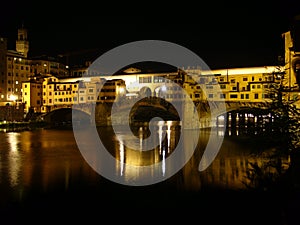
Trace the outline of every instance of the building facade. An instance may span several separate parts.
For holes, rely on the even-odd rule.
[[[27,30],[21,27],[18,31],[18,37],[16,41],[16,50],[11,50],[7,49],[7,38],[0,38],[0,58],[1,56],[0,71],[0,105],[13,104],[21,101],[21,87],[23,81],[27,81],[32,74],[30,66],[30,61],[27,56],[29,49],[29,44],[27,38]]]
[[[213,101],[240,102],[244,102],[261,103],[270,101],[270,92],[273,84],[283,80],[277,75],[282,74],[283,68],[272,66],[267,66],[263,67],[241,68],[225,69],[206,71],[191,69],[185,69],[186,73],[193,79],[188,81],[184,86],[189,86],[189,91],[201,90],[201,98]],[[293,97],[297,97],[299,92],[295,92]],[[191,93],[191,95],[195,95],[197,93]],[[196,99],[195,96],[192,98]]]
[[[8,43],[8,39],[0,36],[0,105],[10,105],[22,102],[23,97],[22,92],[22,83],[27,82],[36,75],[44,75],[51,74],[57,77],[65,77],[69,76],[69,69],[63,64],[53,57],[43,56],[31,58],[28,56],[29,48],[28,32],[26,28],[22,27],[17,30],[17,39],[15,43],[15,50],[7,49]]]
[[[299,96],[299,84],[300,76],[298,76],[300,62],[299,53],[293,49],[294,39],[289,31],[281,35],[285,41],[285,49],[284,66],[270,66],[246,68],[235,68],[204,71],[199,68],[179,68],[176,72],[150,73],[142,73],[139,69],[132,68],[125,70],[123,74],[105,76],[91,68],[92,63],[87,61],[84,66],[70,68],[53,57],[44,56],[28,58],[29,46],[27,29],[23,27],[18,30],[18,36],[16,42],[16,50],[7,50],[7,38],[0,38],[0,104],[5,105],[20,102],[25,103],[25,113],[30,110],[41,113],[48,112],[58,107],[69,107],[74,104],[82,104],[96,102],[114,102],[121,98],[133,98],[138,96],[149,97],[159,97],[171,101],[181,100],[188,97],[195,102],[204,100],[249,103],[260,103],[270,101],[270,89],[274,83],[282,82],[289,91],[288,98],[297,100]]]

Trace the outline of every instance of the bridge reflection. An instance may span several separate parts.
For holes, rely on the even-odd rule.
[[[251,135],[256,135],[264,133],[269,133],[273,131],[272,123],[274,122],[275,118],[269,111],[256,110],[250,109],[245,109],[243,110],[236,110],[228,112],[225,118],[222,114],[218,119],[219,123],[220,124],[216,126],[222,126],[226,124],[226,133],[228,136]],[[225,123],[221,121],[226,119],[226,123]]]

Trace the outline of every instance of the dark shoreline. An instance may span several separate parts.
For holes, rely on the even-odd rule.
[[[0,126],[0,130],[13,131],[31,130],[37,128],[42,128],[47,126],[47,123],[46,123],[42,121],[31,121],[27,122],[21,121],[23,122],[13,122],[1,123]]]

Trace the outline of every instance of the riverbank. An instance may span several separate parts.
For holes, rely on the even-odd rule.
[[[43,121],[28,121],[28,122],[23,121],[21,122],[0,122],[0,132],[1,130],[8,131],[15,131],[30,130],[38,128],[43,128],[47,126],[47,123]]]

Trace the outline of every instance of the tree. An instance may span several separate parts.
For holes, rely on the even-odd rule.
[[[249,182],[245,184],[248,188],[258,190],[268,190],[288,188],[293,188],[299,183],[300,169],[299,165],[300,145],[300,110],[297,106],[297,102],[299,99],[294,97],[294,93],[284,85],[284,77],[285,73],[279,72],[281,73],[274,73],[274,77],[279,81],[273,83],[269,91],[270,101],[268,111],[272,118],[272,120],[268,125],[268,134],[263,136],[275,146],[272,151],[265,155],[265,160],[260,165],[256,162],[249,162],[250,166],[246,173]]]

